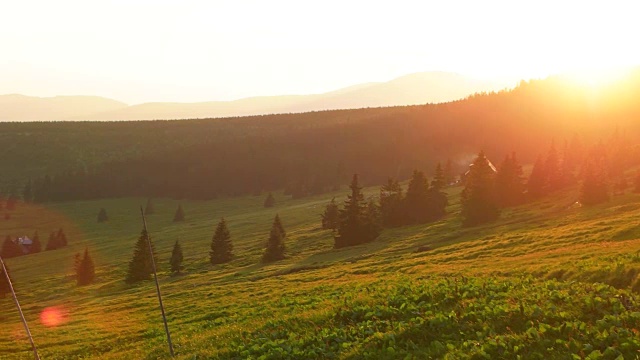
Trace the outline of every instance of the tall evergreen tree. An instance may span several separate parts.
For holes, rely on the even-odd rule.
[[[174,273],[178,273],[182,270],[183,254],[182,249],[180,245],[178,240],[177,239],[172,250],[172,252],[170,260],[171,272]]]
[[[415,169],[410,180],[405,198],[405,209],[406,223],[413,224],[423,223],[429,220],[430,216],[429,212],[430,208],[429,201],[429,188],[427,180],[423,172],[416,170]]]
[[[265,251],[263,255],[262,261],[266,263],[281,260],[285,258],[285,248],[284,237],[285,237],[279,217],[276,215],[271,229],[269,238],[267,242]]]
[[[174,215],[173,222],[179,222],[184,221],[185,217],[183,209],[180,203]]]
[[[0,298],[5,298],[7,294],[10,294],[11,290],[5,274],[3,269],[0,265]],[[9,273],[9,278],[13,281],[11,277],[11,273],[8,267],[5,262],[5,267],[7,270],[8,275]]]
[[[270,208],[274,206],[275,204],[275,199],[272,193],[270,192],[269,192],[263,204],[265,208]]]
[[[278,213],[275,217],[274,220],[274,226],[276,226],[282,235],[283,240],[286,236],[287,235],[280,218]]]
[[[547,192],[552,192],[557,190],[561,188],[563,184],[563,179],[561,171],[559,159],[557,151],[555,147],[555,143],[552,143],[551,147],[549,151],[545,162],[546,186]]]
[[[233,248],[230,235],[225,219],[222,217],[218,224],[215,232],[213,236],[210,248],[210,262],[213,264],[220,264],[228,262],[232,260],[233,256]]]
[[[541,158],[539,156],[534,165],[531,173],[528,180],[527,185],[527,194],[529,198],[533,199],[537,199],[545,195],[546,195],[546,174],[544,165]]]
[[[434,179],[432,181],[432,186],[428,190],[427,194],[428,212],[428,220],[435,220],[445,215],[448,202],[447,196],[443,189],[445,188],[447,183],[440,163],[437,164],[435,171]]]
[[[475,226],[484,223],[493,221],[497,219],[499,215],[499,208],[495,198],[494,189],[495,175],[489,164],[489,163],[482,150],[473,163],[465,182],[465,187],[461,195],[461,214],[463,218],[463,225],[468,226]]]
[[[33,201],[33,195],[32,182],[30,178],[25,185],[24,189],[23,190],[23,199],[25,203],[28,203]]]
[[[583,179],[580,191],[580,200],[582,204],[589,206],[605,202],[609,200],[609,198],[604,169],[602,165],[597,163],[594,159],[588,159],[583,170]]]
[[[56,233],[55,231],[50,233],[47,244],[45,250],[47,251],[51,250],[55,250],[59,247],[58,243],[58,239],[56,235]]]
[[[495,188],[496,199],[499,205],[503,207],[513,206],[522,203],[524,195],[523,173],[521,165],[517,161],[515,153],[511,153],[513,154],[506,156],[498,169],[495,180],[496,190]]]
[[[151,215],[155,213],[155,210],[152,198],[148,198],[147,201],[145,208],[144,214],[147,215]]]
[[[62,228],[61,227],[56,235],[56,240],[57,248],[64,247],[68,245],[67,237],[66,236]]]
[[[372,227],[371,222],[367,217],[367,205],[358,182],[358,177],[355,173],[350,184],[351,193],[345,202],[344,208],[340,210],[340,221],[337,232],[334,236],[334,247],[338,248],[366,243],[373,241],[379,236],[379,231]]]
[[[336,230],[338,226],[339,220],[339,210],[338,206],[335,202],[335,196],[326,207],[324,212],[325,213],[321,214],[322,220],[322,229],[329,229]]]
[[[401,186],[397,180],[389,178],[386,184],[383,185],[380,190],[380,209],[382,225],[388,227],[397,227],[402,225],[406,222],[405,213],[403,191]]]
[[[2,258],[11,258],[23,255],[23,252],[21,247],[15,240],[10,237],[12,236],[7,235],[3,243],[2,247],[0,251]]]
[[[453,166],[451,159],[448,159],[445,165],[443,172],[444,178],[447,185],[451,184],[455,182],[455,178]]]
[[[103,208],[101,208],[97,216],[97,222],[100,223],[105,222],[109,220],[106,210]]]
[[[150,279],[153,273],[152,260],[149,248],[149,242],[147,239],[148,234],[145,229],[143,229],[135,245],[132,259],[129,263],[129,267],[126,279],[126,283],[133,283]],[[151,249],[154,255],[154,259],[157,264],[154,246],[151,242]]]
[[[30,253],[37,253],[42,251],[42,245],[40,240],[38,231],[35,231],[35,232],[32,238],[32,244],[30,248]]]
[[[88,248],[85,248],[84,254],[78,266],[76,274],[77,286],[87,285],[92,283],[95,277],[95,268],[94,263],[88,251]]]

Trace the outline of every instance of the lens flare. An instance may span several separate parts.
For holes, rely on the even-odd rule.
[[[47,327],[55,327],[60,325],[66,321],[67,316],[67,312],[63,308],[54,306],[55,307],[48,307],[43,310],[40,315],[40,320],[43,325]]]

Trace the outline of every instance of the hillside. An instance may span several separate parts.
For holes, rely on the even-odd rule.
[[[177,200],[155,199],[156,214],[149,216],[149,227],[160,259],[162,291],[178,359],[209,358],[397,358],[454,357],[523,358],[592,356],[633,358],[640,350],[637,333],[640,323],[637,293],[640,289],[640,223],[637,218],[640,195],[628,193],[593,208],[570,207],[578,195],[575,187],[536,202],[505,210],[498,222],[474,228],[460,227],[459,188],[449,188],[448,216],[435,223],[388,229],[372,244],[333,250],[331,232],[319,228],[319,216],[325,204],[335,195],[340,202],[347,194],[339,192],[295,200],[276,193],[276,208],[266,209],[262,207],[263,196],[207,201],[181,201],[186,213],[185,223],[171,223]],[[122,281],[141,225],[137,209],[146,199],[130,198],[36,206],[20,204],[9,220],[0,222],[0,234],[32,234],[36,229],[42,235],[63,226],[71,244],[67,248],[7,260],[42,358],[71,359],[169,358],[152,282],[129,287]],[[0,332],[0,358],[29,359],[28,345],[10,299],[0,299],[0,320],[7,331]],[[230,264],[213,266],[208,263],[209,244],[218,218],[226,217],[234,244],[235,258]],[[279,214],[287,231],[287,260],[264,265],[259,260],[274,214]],[[72,276],[73,254],[81,251],[88,245],[97,265],[97,281],[92,286],[76,287]],[[174,240],[181,240],[186,267],[182,276],[168,276],[168,259]],[[38,319],[44,309],[58,310],[60,324],[49,328]],[[99,208],[106,208],[111,221],[98,225],[95,218]],[[378,188],[369,188],[366,195],[378,194]]]
[[[66,120],[97,112],[114,111],[125,108],[126,104],[110,99],[94,96],[66,96],[44,97],[35,97],[13,94],[11,95],[0,95],[0,122],[5,121],[43,121]]]
[[[234,118],[171,121],[94,123],[0,123],[0,140],[5,146],[0,162],[3,172],[0,187],[4,193],[20,193],[29,179],[42,185],[48,175],[54,183],[52,200],[83,200],[100,197],[151,196],[198,199],[251,194],[261,191],[283,190],[303,196],[327,191],[347,182],[351,173],[359,172],[369,185],[383,183],[389,176],[405,180],[415,168],[431,170],[439,162],[453,161],[457,171],[463,171],[480,148],[494,161],[499,161],[505,154],[515,151],[523,163],[532,163],[555,141],[559,151],[568,143],[575,141],[587,146],[606,141],[617,133],[633,144],[638,144],[640,107],[633,94],[640,94],[640,76],[637,71],[625,79],[608,85],[606,90],[588,87],[560,78],[523,82],[513,90],[472,96],[463,100],[440,104],[329,111]],[[630,151],[640,151],[637,146]]]
[[[387,82],[360,84],[321,94],[301,95],[263,96],[245,98],[232,101],[217,101],[190,103],[154,102],[132,105],[128,105],[107,99],[95,97],[69,97],[39,98],[16,95],[0,96],[0,121],[96,120],[107,121],[167,119],[183,119],[229,117],[355,108],[408,105],[445,102],[461,99],[474,93],[500,90],[510,84],[477,80],[453,73],[437,72],[425,72],[407,75]]]

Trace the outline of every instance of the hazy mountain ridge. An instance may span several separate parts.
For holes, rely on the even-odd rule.
[[[387,82],[360,84],[321,94],[300,95],[264,96],[251,97],[230,101],[218,101],[187,103],[171,102],[152,102],[128,106],[121,102],[105,98],[89,96],[61,96],[50,98],[42,98],[19,95],[0,95],[0,121],[98,120],[106,121],[125,120],[178,119],[224,117],[356,108],[394,106],[445,102],[460,99],[478,92],[494,91],[506,87],[506,83],[501,84],[494,82],[477,80],[454,73],[440,72],[421,72],[400,77]]]

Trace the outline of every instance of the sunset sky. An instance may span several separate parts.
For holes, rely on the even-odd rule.
[[[640,48],[636,45],[640,26],[634,1],[379,1],[244,1],[173,1],[111,0],[107,1],[43,0],[3,0],[0,7],[0,94],[17,93],[36,96],[71,95],[99,95],[127,102],[226,100],[258,95],[303,94],[324,92],[364,82],[384,81],[413,72],[437,70],[451,71],[482,78],[528,78],[569,71],[579,71],[640,64]]]

